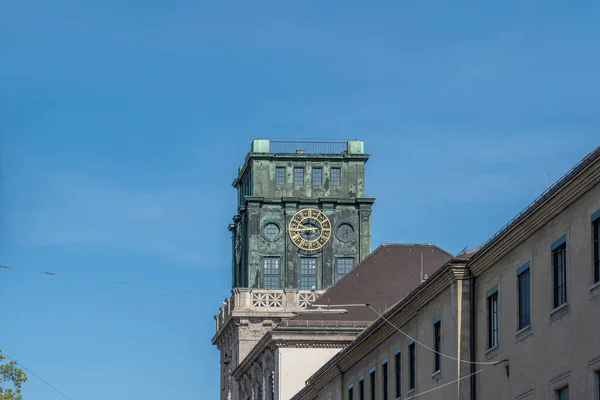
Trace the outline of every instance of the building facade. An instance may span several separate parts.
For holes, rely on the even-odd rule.
[[[437,271],[419,287],[383,315],[310,377],[303,388],[292,398],[306,400],[355,400],[431,398],[484,399],[571,399],[600,400],[600,146],[582,161],[480,248],[457,256]]]
[[[351,271],[370,252],[371,208],[375,199],[365,197],[365,164],[369,157],[362,141],[324,142],[277,141],[257,139],[252,142],[251,148],[233,183],[238,193],[237,212],[229,226],[232,236],[232,297],[226,299],[215,318],[217,324],[213,344],[217,345],[221,355],[221,399],[239,399],[247,388],[234,379],[232,373],[263,337],[280,322],[294,316],[294,310],[306,307],[316,300],[322,292]]]
[[[378,313],[402,299],[423,281],[425,276],[432,274],[443,264],[451,258],[450,254],[431,244],[383,244],[376,249],[351,272],[322,294],[312,305],[320,307],[331,305],[357,303],[369,303],[372,308],[350,307],[345,314],[301,314],[278,324],[263,337],[233,372],[234,379],[241,384],[240,400],[266,399],[271,400],[289,399],[304,386],[304,382],[320,367],[349,343],[378,317]]]

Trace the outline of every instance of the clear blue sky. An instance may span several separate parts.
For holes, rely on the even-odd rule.
[[[383,242],[432,242],[451,252],[480,244],[539,194],[554,181],[600,143],[598,106],[600,102],[600,2],[502,2],[382,1],[378,2],[320,1],[225,2],[221,1],[54,1],[4,0],[0,6],[0,167],[0,263],[18,267],[228,294],[230,287],[230,235],[226,228],[235,212],[236,195],[230,185],[253,137],[362,137],[372,157],[368,164],[367,192],[378,199],[373,213],[373,247]],[[213,317],[223,298],[155,290],[0,270],[0,348],[75,400],[213,399],[218,397],[218,352],[209,342],[214,332]],[[60,396],[31,376],[24,390],[27,399],[60,400]]]

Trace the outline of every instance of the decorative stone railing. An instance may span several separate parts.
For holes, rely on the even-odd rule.
[[[296,309],[309,307],[324,291],[307,291],[295,289],[270,290],[264,289],[239,288],[232,289],[232,296],[226,299],[218,314],[214,316],[216,323],[217,332],[229,316],[236,312],[291,312]]]

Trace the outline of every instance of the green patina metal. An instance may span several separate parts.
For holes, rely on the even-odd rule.
[[[232,234],[232,283],[233,287],[263,288],[263,257],[280,257],[280,288],[299,288],[300,258],[306,256],[315,257],[317,261],[317,289],[323,289],[332,285],[336,279],[335,260],[339,257],[353,257],[356,265],[369,254],[371,233],[370,218],[372,205],[376,199],[365,197],[365,164],[370,156],[364,153],[364,141],[335,142],[311,141],[274,141],[260,139],[254,141],[233,185],[238,191],[238,211],[229,227]],[[293,244],[287,232],[290,219],[300,208],[310,207],[322,210],[331,221],[334,233],[326,246],[315,252],[306,252],[299,249]],[[337,234],[337,227],[343,223],[351,224],[355,233],[351,240],[341,240]],[[264,237],[263,229],[269,222],[279,226],[279,235],[275,238]],[[294,168],[303,168],[303,182],[297,185],[294,178]],[[312,183],[313,168],[320,168],[321,183],[317,185]],[[279,185],[277,181],[277,168],[285,168],[285,182]],[[332,183],[332,172],[335,168],[339,170],[339,186]]]

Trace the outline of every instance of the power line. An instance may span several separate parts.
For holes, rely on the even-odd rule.
[[[482,365],[498,365],[504,361],[485,362],[481,362],[465,360],[450,356],[435,350],[428,346],[418,341],[403,331],[386,318],[369,304],[364,305],[369,308],[379,315],[380,319],[381,318],[389,324],[399,332],[411,340],[423,347],[439,355],[449,359],[467,364]]]
[[[2,351],[0,352],[9,359],[16,363],[18,365],[24,370],[28,373],[36,378],[51,388],[65,398],[69,400],[73,400],[73,399],[62,392],[54,386],[49,383],[42,378],[31,371],[24,366],[13,358],[8,355]]]
[[[414,395],[406,398],[408,399],[406,400],[413,399],[420,396],[434,391],[453,384],[458,382],[464,379],[466,379],[479,373],[485,370],[481,369],[477,371],[468,375],[460,377],[457,379],[446,383],[434,388]]]
[[[173,291],[190,293],[223,297],[228,297],[228,295],[218,293],[186,289],[174,288],[152,285],[142,284],[130,282],[119,281],[90,277],[79,276],[52,272],[35,270],[17,267],[0,265],[0,268],[9,269],[25,272],[34,273],[50,276],[65,277],[67,278],[101,282],[108,283],[125,285],[134,286],[153,289]]]

